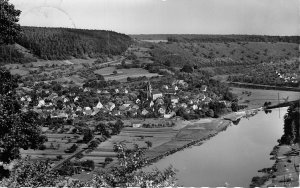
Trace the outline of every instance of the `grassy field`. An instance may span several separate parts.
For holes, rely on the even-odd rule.
[[[300,98],[300,92],[287,91],[271,90],[254,89],[242,88],[238,88],[232,87],[232,91],[233,93],[238,95],[240,104],[241,103],[248,104],[249,107],[257,107],[261,106],[267,101],[273,102],[271,103],[273,104],[277,104],[278,102],[278,93],[279,95],[280,102],[284,102],[284,101],[288,96],[288,101],[291,101],[296,100]],[[251,93],[250,95],[248,94]]]

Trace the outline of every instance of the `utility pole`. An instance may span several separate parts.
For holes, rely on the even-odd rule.
[[[278,105],[280,103],[280,99],[279,92],[278,93]],[[280,107],[279,109],[279,120],[280,118]]]

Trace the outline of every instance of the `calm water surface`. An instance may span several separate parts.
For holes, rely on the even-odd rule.
[[[165,158],[150,166],[150,168],[155,166],[161,169],[169,166],[170,164],[179,171],[177,172],[178,184],[184,186],[225,186],[225,183],[231,186],[240,186],[247,187],[250,185],[252,177],[259,175],[257,171],[263,168],[272,166],[274,161],[270,160],[270,153],[273,147],[277,144],[277,140],[283,135],[283,116],[286,112],[288,108],[280,108],[280,118],[279,115],[279,109],[273,109],[272,113],[265,114],[265,112],[261,111],[256,115],[247,119],[241,119],[238,125],[232,125],[228,127],[226,131],[220,133],[202,145],[200,146],[193,146]]]

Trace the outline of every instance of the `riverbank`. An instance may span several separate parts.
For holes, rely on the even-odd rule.
[[[274,165],[270,168],[265,168],[259,171],[264,175],[259,177],[258,176],[253,178],[250,187],[299,187],[299,168],[300,158],[299,154],[300,148],[299,143],[297,143],[293,145],[279,145],[275,146],[270,155],[272,155],[271,159],[274,159],[275,161]]]
[[[189,121],[185,122],[185,126],[183,126],[172,140],[159,146],[146,151],[145,156],[150,164],[155,162],[163,158],[176,152],[184,149],[193,145],[200,145],[204,143],[212,137],[216,135],[220,132],[225,131],[227,127],[239,120],[240,118],[252,116],[256,114],[262,108],[254,108],[256,109],[242,110],[237,112],[233,112],[223,116],[217,119],[205,119]],[[178,127],[174,127],[175,129]]]
[[[231,121],[227,120],[218,119],[214,119],[214,120],[209,121],[202,123],[204,122],[199,122],[195,121],[195,122],[187,125],[179,131],[175,137],[170,141],[159,146],[146,151],[145,156],[146,157],[149,164],[153,163],[163,158],[176,152],[184,149],[193,145],[200,145],[210,138],[216,135],[220,132],[226,130],[226,129],[231,123]]]

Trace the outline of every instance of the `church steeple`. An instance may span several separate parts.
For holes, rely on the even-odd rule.
[[[150,82],[148,79],[147,88],[147,99],[148,99],[152,97],[152,87]]]

